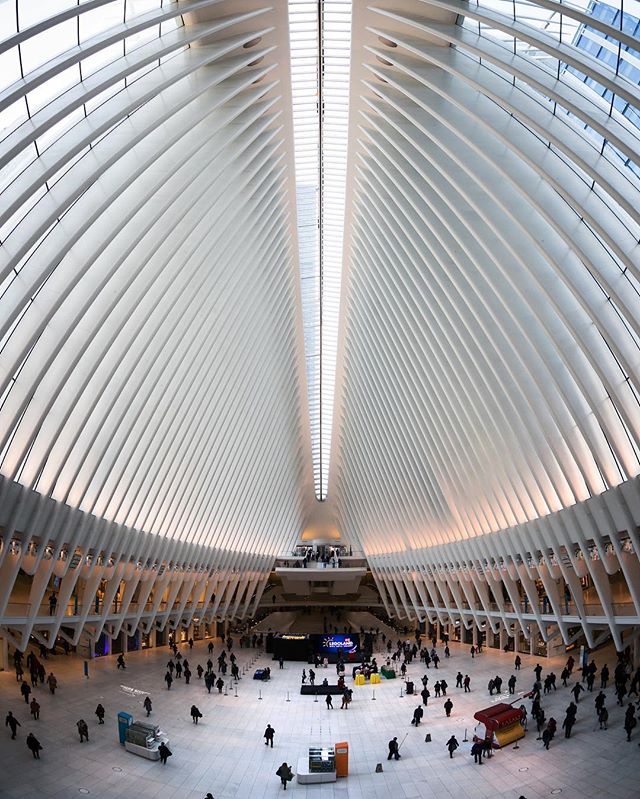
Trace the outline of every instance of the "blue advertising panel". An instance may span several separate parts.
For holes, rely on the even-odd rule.
[[[356,634],[330,634],[321,636],[319,651],[321,654],[334,655],[341,653],[346,657],[350,655],[354,655],[358,652],[359,644],[359,636]]]

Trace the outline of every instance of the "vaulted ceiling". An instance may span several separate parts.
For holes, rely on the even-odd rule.
[[[211,576],[243,571],[259,584],[279,551],[289,551],[305,527],[329,522],[366,554],[380,583],[403,581],[401,574],[493,563],[511,547],[512,560],[624,531],[636,546],[640,507],[639,262],[640,139],[632,118],[640,106],[640,88],[627,76],[638,39],[579,4],[397,0],[387,2],[219,0],[98,0],[19,3],[0,5],[0,130],[0,499],[4,574],[76,551],[107,564],[135,561],[143,568],[178,566]],[[427,605],[429,597],[389,587],[389,604]],[[585,24],[614,61],[577,45]]]

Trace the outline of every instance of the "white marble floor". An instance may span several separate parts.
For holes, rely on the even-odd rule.
[[[206,662],[205,642],[198,642],[189,658],[194,675],[190,687],[178,679],[169,693],[163,684],[168,648],[128,654],[126,672],[116,670],[114,657],[91,662],[89,679],[83,678],[82,661],[58,656],[46,662],[59,678],[59,689],[54,697],[40,687],[34,691],[42,707],[39,722],[31,719],[12,672],[0,673],[0,713],[12,709],[22,725],[14,742],[6,728],[0,735],[0,797],[27,799],[66,799],[84,794],[104,798],[202,799],[209,790],[216,799],[265,799],[282,793],[275,771],[283,760],[295,765],[313,743],[350,742],[350,776],[331,785],[302,786],[291,782],[289,795],[303,799],[402,799],[434,797],[440,799],[539,798],[561,793],[567,799],[637,799],[640,795],[640,731],[627,744],[622,726],[624,709],[616,706],[612,689],[607,690],[610,725],[607,732],[596,729],[593,695],[583,695],[571,740],[558,735],[547,753],[531,731],[516,750],[509,745],[481,767],[475,766],[465,743],[450,761],[444,743],[453,732],[462,743],[466,727],[471,735],[474,712],[490,704],[486,682],[498,672],[506,682],[513,670],[513,655],[489,650],[472,660],[466,646],[451,645],[452,656],[429,674],[431,687],[439,675],[447,680],[454,707],[451,719],[446,719],[441,700],[431,700],[420,729],[409,724],[417,698],[400,695],[400,680],[384,682],[375,689],[375,702],[370,687],[356,688],[350,710],[327,710],[324,701],[299,695],[301,664],[287,663],[283,672],[264,655],[257,664],[272,666],[273,680],[263,685],[245,676],[228,695],[208,694],[195,675],[195,664]],[[165,767],[127,753],[118,743],[116,713],[123,709],[143,719],[142,696],[132,697],[127,689],[150,692],[154,708],[152,718],[170,735],[173,756]],[[554,715],[560,726],[570,699],[569,688],[561,688],[542,702],[547,716]],[[533,681],[535,658],[524,656],[517,689],[528,690]],[[407,734],[400,761],[386,761],[387,741],[395,735],[401,740]],[[44,747],[40,761],[34,761],[24,742],[28,732],[33,730]],[[453,688],[458,669],[472,677],[472,694]],[[90,724],[90,743],[79,744],[75,723],[81,717]],[[276,730],[274,750],[264,746],[262,734],[268,721]],[[93,711],[99,701],[106,707],[106,724],[99,727]],[[204,715],[197,727],[191,723],[189,708],[195,702]],[[424,669],[413,663],[408,675],[418,682]],[[545,671],[552,666],[559,676],[561,661],[541,661]],[[246,665],[256,654],[239,650],[240,662]],[[384,773],[374,773],[378,762],[383,764]],[[217,641],[213,662],[222,645]],[[428,731],[433,742],[424,742]]]

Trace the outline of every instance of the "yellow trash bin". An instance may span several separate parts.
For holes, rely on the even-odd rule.
[[[377,673],[372,673],[370,676],[370,684],[380,684],[380,675]]]
[[[365,678],[363,674],[358,674],[357,676],[356,674],[355,682],[356,686],[363,686],[365,683]]]

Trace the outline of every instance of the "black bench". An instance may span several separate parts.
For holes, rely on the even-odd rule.
[[[300,695],[309,695],[313,696],[315,695],[324,696],[328,694],[335,695],[342,695],[345,689],[341,688],[337,685],[316,685],[314,686],[306,684],[301,685]]]

